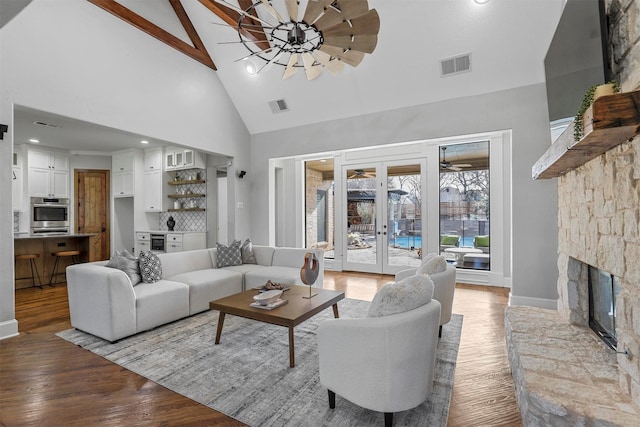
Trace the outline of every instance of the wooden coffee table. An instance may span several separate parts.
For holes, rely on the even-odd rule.
[[[272,310],[268,310],[251,307],[250,303],[254,302],[253,296],[258,294],[258,290],[250,290],[209,302],[210,309],[220,311],[219,316],[215,344],[219,344],[225,317],[225,315],[229,314],[289,328],[289,345],[290,367],[295,367],[294,334],[294,327],[329,307],[333,306],[334,317],[339,318],[337,302],[345,298],[344,292],[314,288],[313,291],[318,294],[310,299],[302,298],[309,295],[309,288],[305,286],[298,286],[292,285],[290,289],[284,292],[281,298],[288,300],[287,304]]]

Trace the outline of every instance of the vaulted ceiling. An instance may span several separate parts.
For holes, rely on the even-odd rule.
[[[250,132],[258,133],[347,117],[423,104],[544,82],[543,59],[560,16],[564,0],[492,0],[480,5],[473,0],[369,0],[369,8],[376,9],[380,17],[380,28],[376,50],[354,68],[348,66],[338,75],[324,74],[309,82],[302,71],[287,80],[281,79],[285,68],[274,64],[255,75],[245,73],[244,61],[237,61],[248,54],[245,47],[238,43],[238,35],[232,24],[238,20],[239,13],[212,0],[168,0],[151,2],[138,0],[88,0],[96,4],[116,3],[145,18],[187,45],[208,52],[223,83]],[[471,71],[441,78],[440,60],[467,53],[471,54]],[[192,32],[181,24],[176,9],[183,10],[200,41],[194,41]],[[284,99],[290,111],[273,113],[268,103]],[[288,17],[285,0],[272,0],[271,4],[284,17]],[[229,0],[243,9],[252,3],[248,0]],[[301,0],[299,8],[304,11],[310,0]],[[259,68],[264,64],[260,59],[252,59]]]
[[[490,0],[483,5],[471,0],[369,0],[368,7],[376,10],[380,18],[380,27],[375,52],[366,55],[357,67],[346,66],[343,71],[335,75],[324,72],[316,79],[308,81],[303,70],[283,81],[284,67],[277,65],[267,67],[257,74],[249,75],[245,70],[245,62],[239,60],[250,53],[239,41],[238,32],[232,27],[240,15],[232,8],[225,7],[212,0],[86,0],[114,15],[112,19],[123,19],[159,40],[158,49],[178,49],[219,77],[248,129],[253,134],[454,99],[544,82],[543,60],[566,0]],[[470,71],[442,77],[440,60],[465,54],[470,54]],[[287,11],[285,0],[273,0],[269,3],[286,19]],[[273,113],[270,102],[284,100],[289,111]],[[228,0],[244,10],[251,4],[251,0]],[[304,11],[311,0],[300,0],[299,9]],[[264,35],[254,33],[263,47]],[[254,58],[255,66],[261,67],[265,62]],[[271,16],[261,16],[267,21]]]

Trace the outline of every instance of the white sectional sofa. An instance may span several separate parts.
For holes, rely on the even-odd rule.
[[[246,264],[217,268],[217,249],[213,248],[172,253],[158,254],[162,270],[162,279],[153,283],[140,283],[134,286],[126,273],[118,269],[106,267],[107,261],[71,265],[67,269],[67,284],[71,323],[75,328],[113,342],[120,339],[209,309],[210,301],[263,285],[269,280],[280,283],[301,284],[300,269],[304,264],[304,257],[307,252],[314,252],[319,260],[320,273],[314,286],[322,288],[324,263],[322,249],[281,248],[253,245],[257,264]]]

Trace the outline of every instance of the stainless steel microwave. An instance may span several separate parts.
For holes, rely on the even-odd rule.
[[[31,227],[41,229],[67,227],[69,226],[69,198],[53,198],[31,197]]]

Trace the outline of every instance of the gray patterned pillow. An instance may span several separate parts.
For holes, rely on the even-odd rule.
[[[241,256],[243,264],[257,264],[257,262],[253,249],[251,240],[248,237],[244,242],[241,247]]]
[[[156,282],[160,280],[162,275],[162,271],[160,259],[158,258],[156,254],[150,251],[142,252],[141,250],[139,257],[139,263],[140,271],[142,279],[145,283],[152,283]]]
[[[116,251],[116,252],[106,265],[108,267],[119,269],[126,273],[130,279],[133,287],[141,282],[141,277],[139,267],[138,259],[126,250]]]
[[[242,242],[238,240],[235,240],[228,246],[218,243],[217,244],[217,267],[220,268],[228,266],[234,266],[242,264],[241,248]]]

